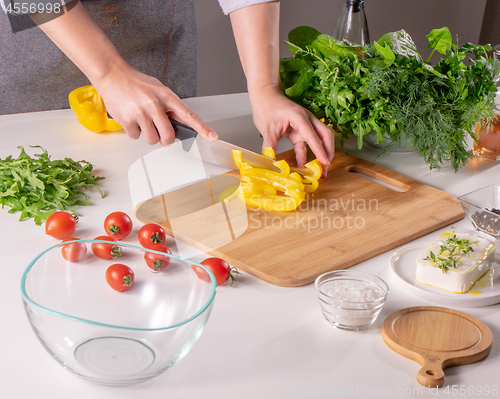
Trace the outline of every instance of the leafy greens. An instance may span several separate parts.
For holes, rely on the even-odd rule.
[[[450,31],[446,27],[433,30],[428,36],[430,53],[428,60],[424,61],[411,37],[403,30],[386,34],[372,45],[362,46],[345,41],[339,41],[310,27],[302,26],[291,30],[287,44],[295,57],[280,59],[280,73],[282,88],[286,96],[308,109],[318,118],[322,118],[342,135],[342,140],[353,134],[357,137],[358,148],[362,146],[364,136],[372,132],[376,132],[378,144],[388,138],[389,144],[384,151],[389,151],[393,145],[405,146],[419,152],[431,169],[436,168],[449,161],[456,172],[472,155],[467,149],[467,139],[469,135],[475,139],[474,129],[479,120],[490,122],[495,118],[495,78],[498,74],[498,67],[488,55],[491,46],[467,44],[461,47],[453,43]],[[442,54],[439,62],[434,66],[428,62],[435,52]]]
[[[82,190],[94,187],[104,196],[97,182],[104,178],[92,176],[93,165],[85,161],[75,161],[69,158],[61,160],[51,160],[47,151],[39,146],[32,146],[42,150],[42,154],[35,154],[33,158],[26,153],[23,147],[19,146],[21,153],[15,160],[11,155],[0,161],[0,204],[2,208],[6,205],[10,208],[8,212],[13,213],[17,211],[21,212],[20,221],[33,217],[35,224],[39,225],[57,210],[70,210],[77,216],[74,206],[85,206],[89,204],[88,197]]]

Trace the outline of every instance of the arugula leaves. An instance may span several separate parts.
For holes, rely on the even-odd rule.
[[[383,151],[389,151],[395,145],[409,147],[419,152],[432,169],[449,162],[455,171],[468,162],[472,155],[467,149],[467,136],[475,138],[474,129],[479,120],[492,121],[495,117],[495,106],[494,101],[496,90],[494,79],[499,73],[498,66],[488,54],[490,46],[467,44],[461,47],[453,43],[450,31],[446,27],[433,30],[428,36],[431,53],[427,61],[423,60],[410,36],[403,30],[386,34],[370,46],[361,46],[345,41],[339,41],[312,28],[303,26],[291,30],[287,44],[295,57],[280,59],[280,72],[282,89],[288,97],[311,111],[316,117],[322,118],[342,135],[342,140],[354,134],[361,149],[364,136],[376,131],[378,143],[388,138],[390,143]],[[434,67],[428,62],[436,50],[442,57]]]
[[[51,160],[46,150],[39,146],[30,146],[42,150],[42,154],[35,154],[33,158],[26,153],[23,147],[19,146],[21,153],[15,160],[11,155],[0,161],[0,205],[10,207],[8,213],[21,212],[20,221],[30,218],[34,218],[35,225],[39,225],[43,222],[53,213],[58,210],[70,210],[77,216],[74,206],[85,206],[89,204],[88,197],[82,190],[94,187],[104,196],[97,182],[104,178],[92,176],[93,165],[85,161],[74,161],[68,157],[62,160]]]

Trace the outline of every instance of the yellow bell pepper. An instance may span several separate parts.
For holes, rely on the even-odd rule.
[[[308,176],[317,181],[322,176],[323,168],[319,161],[315,158],[314,160],[307,163],[306,163],[304,168],[292,168],[290,169],[304,176]]]
[[[276,158],[274,149],[270,147],[263,147],[262,155],[271,159],[275,160]]]
[[[307,163],[304,168],[290,167],[290,170],[298,173],[304,176],[311,176],[314,180],[318,180],[322,175],[323,170],[322,166],[318,160],[314,159],[313,161]],[[263,155],[274,160],[276,159],[275,155],[275,151],[270,147],[263,147]],[[302,182],[306,183],[305,181]]]
[[[311,193],[315,191],[318,187],[319,185],[318,180],[315,180],[309,176],[305,176],[304,179],[304,191],[307,193]]]
[[[68,99],[70,106],[78,120],[83,126],[92,131],[98,133],[106,131],[116,131],[122,129],[122,126],[112,119],[108,118],[105,106],[101,96],[97,92],[93,86],[89,85],[78,88],[69,93]]]
[[[261,168],[255,168],[248,164],[243,158],[241,151],[232,151],[233,161],[238,168],[241,176],[241,183],[237,191],[237,196],[244,202],[249,205],[259,207],[267,210],[278,211],[291,211],[297,208],[305,199],[306,193],[310,193],[316,190],[318,186],[318,180],[322,174],[322,166],[316,159],[306,164],[304,168],[298,168],[290,167],[286,161],[282,160],[274,162],[274,166],[280,170],[280,172]],[[276,159],[274,150],[269,147],[263,147],[263,155],[274,160]]]
[[[290,188],[298,188],[302,190],[304,189],[302,182],[281,173],[265,169],[259,168],[251,168],[249,169],[240,170],[240,174],[243,176],[248,177],[254,181],[261,181],[266,182],[270,184],[278,190],[283,192]]]
[[[241,183],[240,188],[238,191],[238,197],[244,202],[249,205],[269,210],[284,212],[294,210],[302,201],[298,198],[290,196],[285,196],[268,193],[264,193],[259,190],[258,184],[250,183]]]
[[[300,179],[304,185],[304,191],[307,193],[312,193],[317,189],[319,185],[318,180],[322,176],[323,168],[319,161],[316,159],[307,163],[304,168],[289,167],[288,171],[294,171],[289,175]],[[275,154],[274,150],[270,147],[263,147],[263,155],[269,157],[267,158],[275,159]],[[299,178],[301,174],[304,178]],[[280,168],[284,174],[284,170]],[[283,160],[278,162],[284,162]]]

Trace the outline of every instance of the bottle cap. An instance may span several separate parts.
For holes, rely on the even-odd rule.
[[[352,6],[353,10],[351,11],[355,12],[359,12],[363,7],[364,9],[364,0],[345,0],[347,6]]]

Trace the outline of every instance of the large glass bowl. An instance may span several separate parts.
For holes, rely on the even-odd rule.
[[[497,239],[500,239],[500,186],[496,184],[491,184],[489,185],[458,197],[459,202],[472,224],[476,230],[487,234]]]
[[[85,379],[98,384],[113,386],[126,386],[146,381],[159,375],[177,363],[191,348],[200,336],[209,317],[216,291],[217,283],[212,273],[200,264],[170,254],[170,263],[162,272],[155,273],[145,264],[144,252],[165,253],[116,242],[124,254],[116,259],[103,260],[95,256],[91,250],[91,243],[110,243],[97,240],[79,240],[88,247],[87,255],[81,261],[73,263],[65,260],[61,253],[62,243],[49,248],[36,257],[28,266],[22,278],[21,289],[26,313],[33,330],[43,346],[54,359],[66,369]],[[106,283],[105,270],[113,263],[125,264],[135,272],[135,283],[128,291],[120,292],[114,290]],[[191,268],[192,263],[201,267],[208,272],[205,280],[199,278]]]

